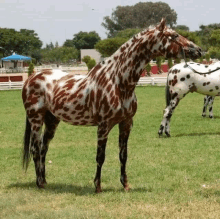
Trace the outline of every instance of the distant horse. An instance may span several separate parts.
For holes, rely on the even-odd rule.
[[[206,116],[207,107],[209,106],[209,111],[208,109],[209,114],[209,118],[214,118],[213,111],[213,105],[215,96],[211,96],[207,95],[204,97],[204,103],[202,115],[203,117],[207,117]]]
[[[210,65],[205,65],[191,62],[190,64],[184,63],[178,64],[172,67],[169,72],[167,79],[166,92],[166,99],[167,105],[164,111],[163,118],[158,133],[160,137],[164,132],[169,138],[170,134],[170,129],[169,124],[173,113],[180,100],[184,97],[190,92],[195,92],[206,95],[214,97],[220,95],[220,62]]]
[[[111,57],[95,66],[84,78],[78,79],[71,75],[59,70],[44,70],[30,76],[25,83],[23,88],[22,95],[23,101],[27,116],[26,123],[26,129],[24,137],[24,145],[23,166],[27,169],[31,154],[35,163],[36,177],[36,183],[38,187],[43,188],[46,183],[45,174],[45,159],[49,143],[54,136],[56,128],[61,120],[72,125],[93,126],[98,126],[97,137],[97,169],[94,182],[97,193],[101,192],[101,169],[105,159],[105,152],[108,135],[111,129],[117,124],[119,124],[119,157],[121,164],[121,175],[120,179],[125,191],[129,189],[126,172],[127,150],[127,144],[133,120],[137,107],[137,102],[134,90],[146,64],[151,60],[157,56],[178,57],[182,57],[183,51],[187,57],[195,59],[201,56],[201,49],[193,43],[166,26],[164,18],[156,27],[150,27],[136,35],[120,47]],[[41,129],[44,123],[45,127],[44,133],[41,139]]]

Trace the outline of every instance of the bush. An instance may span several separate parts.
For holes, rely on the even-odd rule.
[[[170,69],[173,65],[172,59],[170,57],[168,60],[168,65]]]
[[[91,59],[91,57],[87,55],[88,56],[84,56],[82,60],[84,62],[87,64],[88,64],[88,63]]]
[[[152,67],[151,67],[150,63],[148,63],[145,68],[147,72],[147,76],[150,76],[150,72]]]
[[[30,76],[34,71],[34,64],[32,62],[29,64],[28,71],[28,76]]]
[[[209,62],[210,60],[210,54],[208,53],[206,53],[205,56],[206,61]]]
[[[94,59],[90,59],[88,63],[87,64],[88,69],[89,71],[96,65],[96,61]]]

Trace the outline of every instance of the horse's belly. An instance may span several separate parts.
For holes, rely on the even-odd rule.
[[[52,110],[52,112],[58,119],[63,121],[72,125],[85,125],[92,126],[97,125],[93,116],[88,110],[84,109],[78,110],[78,111],[70,107],[69,108],[64,105],[65,106],[61,109],[57,110]]]

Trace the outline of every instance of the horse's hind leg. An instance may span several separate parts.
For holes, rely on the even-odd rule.
[[[213,111],[213,106],[214,98],[216,97],[210,96],[209,97],[209,102],[208,100],[209,108],[209,118],[214,118]]]
[[[123,185],[125,190],[129,190],[129,188],[127,180],[126,170],[127,152],[127,144],[130,133],[132,126],[133,122],[131,117],[130,119],[128,119],[119,123],[119,157],[121,165],[121,175],[120,180],[122,184]]]
[[[165,109],[164,112],[163,119],[160,126],[159,131],[158,130],[159,137],[162,136],[163,132],[168,136],[166,137],[170,137],[170,120],[174,111],[180,100],[179,94],[175,93],[171,96],[171,99],[168,105]]]
[[[204,104],[202,116],[205,117],[206,115],[207,106],[209,106],[209,118],[213,118],[213,105],[214,99],[215,97],[207,95],[204,97]]]
[[[207,94],[204,98],[204,103],[202,115],[204,117],[206,117],[206,112],[209,101],[209,97]]]
[[[30,152],[33,156],[34,164],[35,164],[36,178],[36,183],[39,188],[43,188],[44,186],[43,180],[41,172],[40,152],[41,144],[41,138],[40,140],[42,125],[43,125],[43,121],[42,117],[38,117],[37,119],[36,117],[32,119],[29,118],[31,129],[30,148]]]
[[[42,139],[42,143],[41,147],[40,156],[41,169],[40,171],[42,176],[43,184],[46,184],[45,171],[45,164],[46,154],[48,150],[49,143],[53,138],[57,127],[60,121],[53,115],[48,111],[47,111],[44,118],[45,128],[44,133]]]

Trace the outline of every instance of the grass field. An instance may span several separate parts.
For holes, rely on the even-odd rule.
[[[89,218],[220,218],[220,99],[216,98],[214,105],[215,120],[201,117],[203,102],[203,96],[198,94],[189,94],[181,101],[175,112],[171,122],[171,138],[159,138],[157,134],[162,117],[162,113],[165,106],[164,87],[137,87],[136,91],[138,102],[138,110],[134,118],[134,126],[129,141],[129,145],[127,169],[129,183],[132,189],[128,192],[124,192],[119,180],[120,174],[120,164],[118,158],[118,126],[110,132],[106,153],[106,158],[102,173],[102,181],[103,193],[98,195],[94,193],[93,181],[96,168],[96,127],[78,127],[60,123],[54,139],[51,143],[46,162],[48,186],[42,191],[35,186],[35,173],[32,161],[26,174],[22,169],[21,160],[22,144],[25,120],[25,113],[21,99],[21,91],[0,91],[0,218]]]

